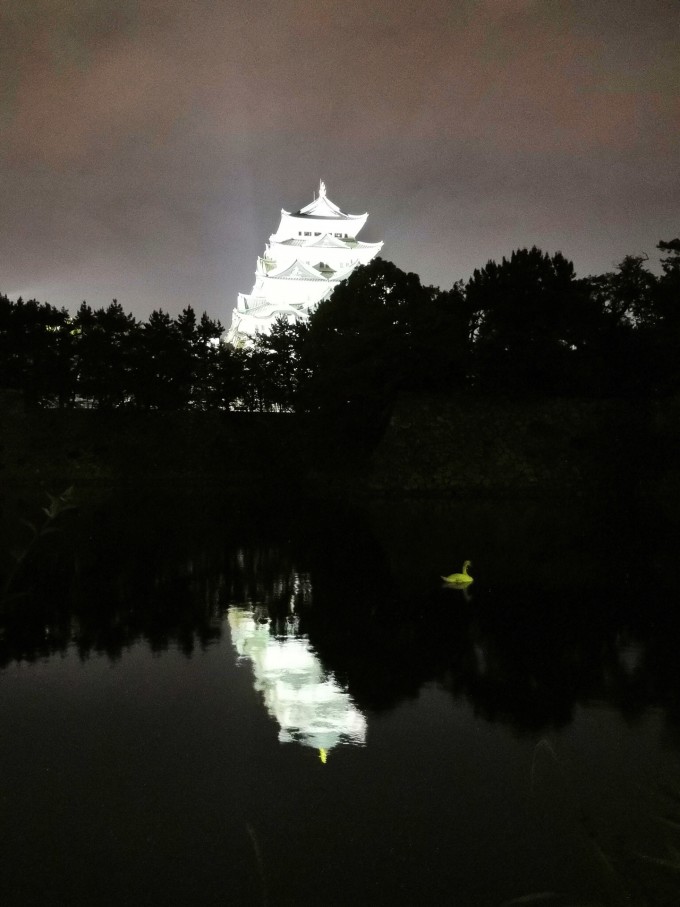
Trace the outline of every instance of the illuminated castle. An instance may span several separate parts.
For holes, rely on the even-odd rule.
[[[277,318],[284,318],[290,323],[308,318],[322,300],[327,299],[340,281],[347,278],[358,265],[366,264],[380,252],[383,242],[365,243],[356,238],[368,218],[368,214],[355,215],[342,212],[327,196],[325,184],[321,181],[318,196],[311,203],[293,214],[282,209],[278,230],[271,236],[263,254],[257,261],[255,286],[250,294],[239,294],[226,340],[236,345],[248,344],[258,334],[269,333]]]

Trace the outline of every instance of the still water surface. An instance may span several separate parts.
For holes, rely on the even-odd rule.
[[[86,504],[69,515],[14,588],[23,595],[4,604],[0,687],[1,904],[140,904],[347,905],[354,904],[497,905],[545,891],[563,895],[562,904],[680,903],[677,873],[644,857],[673,861],[678,830],[661,819],[679,817],[680,766],[677,580],[671,517],[570,506],[382,503],[360,512],[315,505],[274,505],[256,509],[243,501],[177,501],[169,495]],[[439,574],[457,569],[470,556],[475,580],[468,594],[442,587]],[[5,504],[3,530],[9,534],[19,511],[32,503]]]

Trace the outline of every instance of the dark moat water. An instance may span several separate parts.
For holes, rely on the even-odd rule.
[[[157,905],[455,904],[488,907],[542,894],[536,904],[677,904],[680,803],[680,630],[675,527],[670,513],[651,515],[610,504],[383,502],[358,510],[322,504],[236,500],[126,491],[62,514],[34,548],[4,594],[0,654],[0,784],[3,905]],[[19,518],[41,525],[38,502],[5,498],[2,541],[7,551],[25,546],[31,534]],[[475,580],[466,592],[445,587],[439,576],[459,569],[467,557]]]

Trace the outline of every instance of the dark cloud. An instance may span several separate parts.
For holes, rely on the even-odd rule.
[[[678,234],[677,161],[680,9],[675,1],[425,0],[421,2],[290,0],[253,4],[209,0],[4,0],[0,50],[1,128],[0,289],[72,306],[84,298],[99,306],[114,297],[143,317],[156,306],[175,312],[189,302],[227,321],[237,290],[249,291],[256,256],[277,224],[279,210],[305,204],[322,177],[333,199],[352,212],[370,211],[368,237],[386,239],[384,254],[428,281],[447,286],[490,258],[532,242],[573,257],[580,273],[607,269],[629,252],[651,251],[657,240]]]

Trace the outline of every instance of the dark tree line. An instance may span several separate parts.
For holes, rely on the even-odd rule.
[[[175,318],[156,310],[144,323],[125,313],[117,302],[96,311],[83,303],[74,315],[50,305],[0,297],[0,387],[22,391],[28,405],[68,407],[81,404],[98,408],[296,410],[379,424],[398,392],[456,392],[510,396],[666,396],[680,392],[680,239],[659,243],[661,274],[649,270],[646,256],[627,256],[613,272],[577,279],[572,263],[559,253],[550,256],[536,248],[519,250],[499,263],[491,261],[448,291],[422,285],[417,276],[379,258],[353,272],[304,325],[280,323],[250,349],[236,349],[220,341],[223,326],[189,307]]]
[[[277,402],[306,411],[321,411],[379,427],[396,395],[402,392],[454,392],[508,397],[565,396],[598,397],[665,397],[680,392],[680,239],[660,243],[661,273],[657,276],[648,269],[646,256],[627,256],[614,272],[578,279],[572,263],[559,253],[551,256],[535,248],[517,250],[499,263],[492,261],[449,291],[423,286],[416,274],[407,274],[380,258],[355,271],[314,314],[306,325],[280,325],[272,335],[259,339],[257,352],[269,366],[273,384],[263,394],[278,393]]]
[[[31,300],[13,302],[0,295],[0,387],[22,391],[29,406],[89,406],[102,409],[129,407],[140,409],[229,408],[240,387],[241,358],[230,348],[218,343],[223,326],[204,315],[199,320],[190,306],[174,319],[162,311],[154,311],[144,324],[125,312],[115,299],[108,307],[94,310],[84,302],[72,317],[66,310]]]

